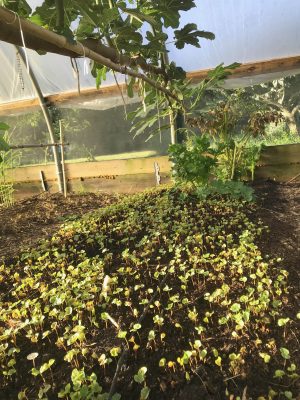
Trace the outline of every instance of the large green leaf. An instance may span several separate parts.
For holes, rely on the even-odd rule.
[[[179,49],[183,49],[185,45],[189,44],[199,48],[200,47],[199,38],[203,38],[211,40],[215,40],[215,36],[212,32],[202,31],[197,30],[197,25],[192,23],[190,23],[186,25],[182,29],[174,31],[176,41],[175,42],[176,47]]]
[[[181,15],[180,14],[181,11],[187,11],[196,6],[194,0],[155,0],[151,2],[152,6],[160,15],[164,22],[165,27],[168,28],[168,27],[177,28],[179,25]]]
[[[98,67],[97,69],[96,82],[96,86],[98,90],[101,85],[102,81],[106,80],[107,67],[103,66],[102,67]]]
[[[150,25],[155,26],[157,25],[157,22],[154,16],[143,14],[145,13],[140,12],[136,9],[132,9],[124,7],[119,6],[120,9],[125,13],[141,22],[148,22]]]
[[[28,17],[30,14],[32,10],[26,0],[3,0],[1,5],[2,5],[17,13],[18,13],[19,16],[24,17]]]
[[[0,134],[0,151],[8,151],[10,148],[8,144],[4,138],[3,135]]]

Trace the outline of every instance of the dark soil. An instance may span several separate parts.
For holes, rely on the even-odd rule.
[[[260,247],[264,253],[283,258],[285,264],[284,267],[289,271],[293,286],[299,289],[300,279],[300,183],[288,184],[280,184],[273,181],[254,185],[258,199],[258,205],[257,216],[263,220],[264,224],[270,228],[267,238],[260,243]],[[300,307],[300,298],[298,296],[299,304]]]
[[[283,259],[283,266],[289,273],[289,302],[291,311],[296,309],[300,310],[300,183],[288,184],[282,184],[271,181],[257,183],[253,185],[257,198],[257,203],[258,207],[252,217],[256,221],[260,218],[270,231],[261,238],[259,246],[263,254],[269,254],[272,258],[279,257]],[[202,377],[208,374],[206,370],[202,376],[196,376],[189,385],[185,385],[176,400],[183,400],[187,399],[192,400],[202,399],[211,400],[219,398],[213,388],[207,391],[207,386],[212,380],[212,375],[207,376],[207,380]],[[291,339],[293,342],[292,347],[296,349],[298,359],[300,362],[300,347],[299,338],[296,337]],[[260,374],[258,370],[255,380],[252,384],[259,386],[260,378]],[[300,393],[297,399],[300,400]]]
[[[117,201],[119,196],[105,193],[69,194],[66,200],[61,194],[43,194],[18,202],[10,208],[0,208],[0,261],[4,259],[11,258],[18,255],[22,249],[29,247],[34,247],[38,242],[54,233],[59,225],[67,218],[77,217],[86,213],[106,206]]]
[[[23,247],[34,246],[39,240],[48,236],[53,233],[64,219],[74,217],[107,205],[117,200],[116,196],[104,194],[87,194],[85,195],[72,195],[65,200],[61,195],[40,196],[21,202],[8,209],[0,210],[0,258],[17,256]],[[257,208],[252,214],[251,218],[256,221],[260,218],[271,230],[260,239],[259,246],[264,255],[269,254],[272,258],[281,257],[284,261],[282,267],[289,271],[289,290],[288,301],[291,309],[300,309],[299,279],[300,243],[300,184],[280,184],[272,182],[254,184],[257,197]],[[155,397],[158,399],[190,400],[203,399],[207,400],[220,399],[219,391],[224,388],[219,386],[217,370],[203,369],[191,380],[190,384],[186,384],[175,375],[172,382],[166,382],[162,379],[160,385],[161,391],[164,392],[164,387],[171,387],[177,383],[171,398],[169,393],[164,397]],[[299,340],[296,335],[295,338],[286,338],[289,342],[294,341],[290,347],[294,349],[294,358],[300,360],[300,351]],[[263,374],[258,369],[251,379],[251,385],[259,387]],[[247,399],[247,386],[245,386],[243,398]],[[154,360],[153,368],[157,368],[157,360]],[[133,376],[125,370],[124,375]],[[129,387],[128,392],[133,393]],[[147,321],[143,322],[147,325]]]
[[[21,201],[9,208],[0,208],[0,258],[14,257],[19,254],[22,248],[35,246],[39,240],[53,234],[64,219],[79,216],[117,201],[120,196],[103,193],[89,193],[87,194],[71,194],[65,199],[61,194],[44,194]],[[281,184],[273,182],[265,182],[254,185],[259,205],[256,216],[262,219],[265,224],[271,228],[267,240],[261,243],[262,249],[266,254],[281,257],[285,260],[286,265],[294,279],[299,286],[300,240],[300,183],[290,184]]]

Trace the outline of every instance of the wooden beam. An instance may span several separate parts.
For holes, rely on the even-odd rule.
[[[120,65],[136,68],[134,67],[140,67],[145,71],[154,73],[155,74],[164,74],[164,71],[160,68],[152,64],[148,64],[146,60],[141,56],[133,58],[128,55],[119,53],[116,49],[105,45],[96,39],[88,38],[81,42],[84,46],[98,54]],[[41,52],[49,52],[74,58],[82,57],[77,53],[59,46],[54,43],[50,43],[42,38],[36,35],[36,32],[31,32],[29,28],[33,23],[29,22],[28,24],[22,27],[26,42],[26,48]],[[20,33],[20,27],[18,24],[8,23],[4,24],[0,24],[0,40],[17,46],[21,46],[23,45]],[[19,21],[12,13],[12,21],[19,22]]]
[[[34,35],[26,32],[25,34],[26,46],[29,49],[35,50],[41,52],[49,52],[71,57],[77,57],[77,54],[71,51],[64,49],[58,47],[48,42],[38,38]],[[15,26],[8,23],[3,23],[3,21],[0,25],[0,40],[11,44],[19,46],[23,46],[22,39],[20,33],[20,29]]]
[[[288,71],[292,71],[300,68],[300,56],[291,56],[293,57],[288,57],[247,63],[242,64],[231,72],[233,73],[227,77],[230,79],[245,77],[250,77],[258,75],[263,75],[271,73],[281,72]],[[204,70],[200,70],[188,73],[188,78],[194,82],[198,82],[206,78],[211,69],[206,69]]]
[[[261,75],[278,72],[292,71],[300,68],[300,56],[293,56],[295,57],[290,57],[242,64],[241,66],[232,71],[232,74],[227,78],[230,79],[245,77],[249,77],[257,75]],[[32,99],[28,100],[24,100],[0,104],[0,116],[8,112],[21,111],[23,110],[37,107],[39,103],[37,99]],[[119,95],[119,89],[117,85],[111,85],[97,89],[82,89],[80,95],[82,97],[108,96]],[[79,97],[78,91],[70,91],[47,96],[46,101],[53,104],[68,102],[68,101]],[[194,84],[206,78],[210,69],[207,69],[190,72],[186,75]],[[122,90],[126,91],[126,84],[121,84],[120,86]]]
[[[94,88],[88,89],[81,89],[80,96],[77,90],[75,91],[64,92],[47,96],[45,98],[45,102],[51,104],[57,104],[64,103],[77,98],[92,98],[100,96],[105,96],[109,97],[115,95],[120,95],[120,87],[122,91],[126,91],[126,84],[119,84],[119,88],[117,85],[111,85],[98,89]],[[22,100],[13,102],[5,103],[0,104],[0,115],[5,115],[6,113],[21,112],[27,110],[33,109],[39,107],[39,103],[38,99],[30,99],[26,100]]]
[[[147,83],[151,86],[172,98],[178,100],[175,94],[169,89],[147,75],[137,70],[118,64],[85,46],[79,42],[72,43],[64,36],[43,28],[25,19],[18,17],[16,14],[5,8],[0,6],[0,21],[9,25],[11,25],[18,29],[22,28],[25,32],[64,50],[70,51],[75,53],[79,56],[83,56],[95,61],[99,64],[105,66],[110,70],[139,79]]]
[[[169,173],[171,168],[168,156],[155,156],[153,157],[131,159],[119,159],[103,161],[72,163],[66,163],[66,172],[69,180],[83,178],[112,177],[123,175],[145,174],[152,173],[154,183],[155,181],[153,166],[155,161],[159,164],[161,173]],[[18,167],[9,171],[13,176],[14,182],[32,182],[38,179],[40,169],[42,167],[47,181],[52,181],[56,180],[56,176],[54,168],[54,164]]]

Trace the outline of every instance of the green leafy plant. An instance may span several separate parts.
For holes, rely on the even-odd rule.
[[[0,205],[9,206],[13,204],[13,186],[12,184],[11,173],[9,177],[8,170],[12,169],[16,165],[18,158],[18,154],[13,152],[8,144],[9,138],[7,131],[9,130],[9,126],[7,124],[0,122]]]
[[[250,171],[253,179],[255,163],[259,156],[259,147],[251,144],[251,139],[259,137],[264,137],[268,125],[272,123],[277,124],[281,121],[283,115],[279,112],[274,110],[267,106],[259,106],[255,100],[249,97],[246,91],[241,90],[231,91],[220,90],[213,93],[215,99],[207,102],[205,108],[201,111],[199,116],[190,120],[190,124],[198,129],[203,133],[208,134],[218,147],[222,146],[222,151],[219,156],[218,168],[216,172],[219,178],[229,180],[237,180]]]
[[[212,173],[213,167],[215,167],[217,162],[217,151],[211,148],[209,139],[205,136],[200,137],[198,136],[192,136],[189,141],[188,141],[183,144],[174,144],[169,146],[169,153],[170,161],[173,163],[172,168],[172,173],[176,183],[191,183],[196,187],[202,185],[206,186]]]

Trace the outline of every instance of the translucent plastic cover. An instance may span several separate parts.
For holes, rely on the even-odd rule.
[[[213,41],[202,40],[200,49],[188,45],[182,50],[177,50],[172,44],[172,35],[169,42],[170,60],[174,61],[188,71],[200,70],[214,67],[221,63],[229,64],[233,62],[245,63],[300,55],[300,32],[299,28],[300,12],[300,0],[198,0],[196,9],[182,15],[182,26],[189,22],[196,22],[199,28],[214,32],[217,38]],[[32,50],[27,50],[28,59],[37,78],[44,96],[48,95],[77,90],[78,83],[69,58],[53,54],[49,54],[41,56]],[[14,46],[0,42],[0,61],[1,65],[0,84],[0,103],[12,102],[36,97],[26,70],[18,58]],[[247,77],[228,81],[227,86],[234,87],[252,85],[287,75],[290,71],[268,75]],[[81,59],[77,61],[80,73],[80,85],[82,89],[95,87],[95,79],[89,74],[84,74],[84,64],[90,61]],[[114,76],[109,75],[102,86],[115,84]],[[30,4],[33,8],[42,2],[38,0],[31,0]],[[118,76],[119,83],[123,81],[123,77]]]

